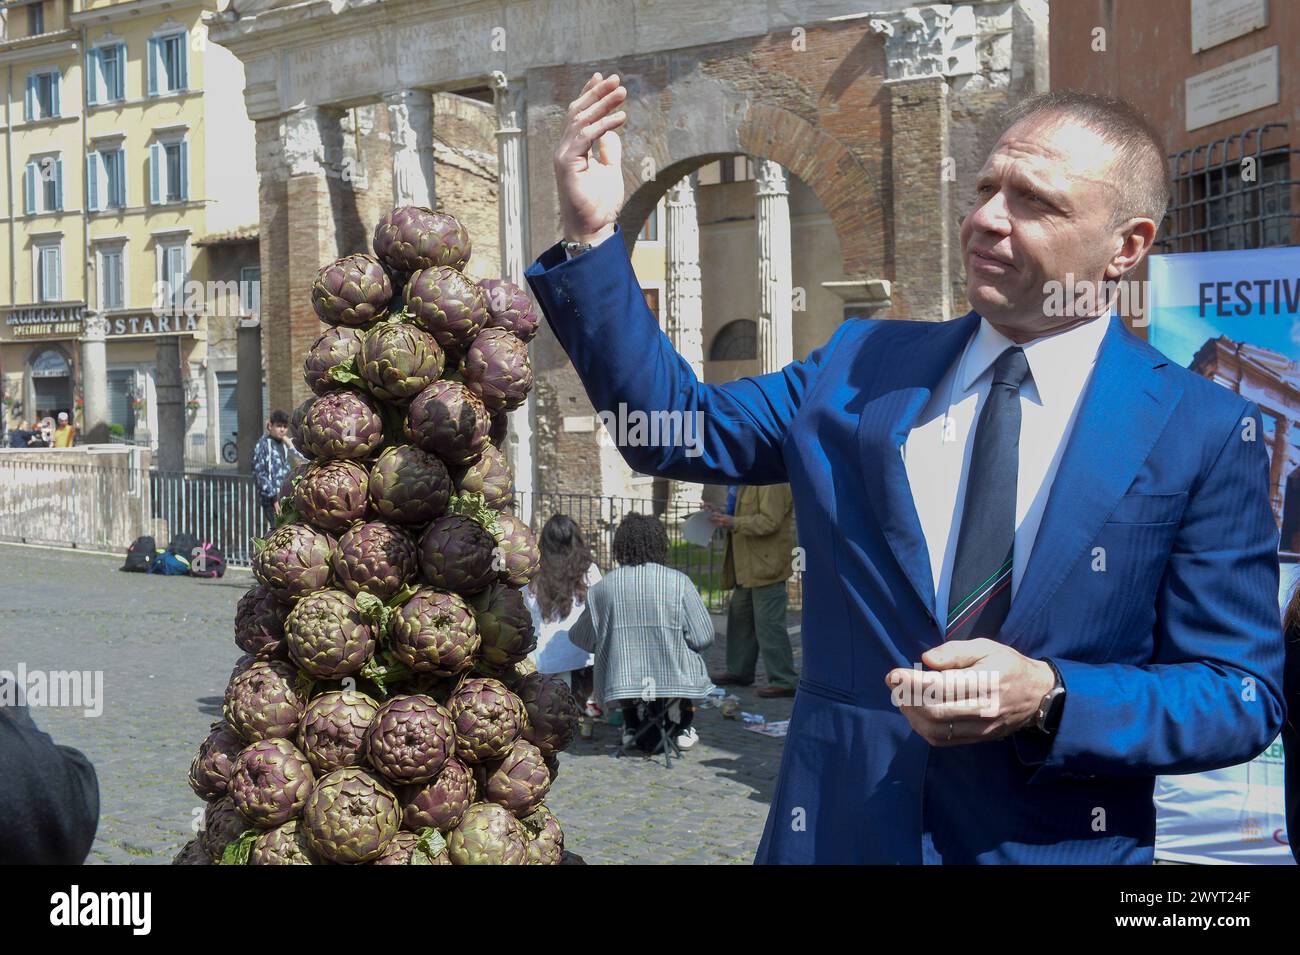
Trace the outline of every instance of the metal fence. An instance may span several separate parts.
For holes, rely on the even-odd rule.
[[[135,538],[149,534],[162,547],[177,533],[187,533],[217,546],[232,566],[248,566],[253,555],[251,540],[269,532],[252,476],[209,469],[179,473],[117,464],[68,464],[0,458],[0,540],[48,544],[123,553]],[[516,494],[516,511],[531,514],[531,527],[538,535],[552,514],[566,514],[577,523],[603,572],[613,568],[613,537],[619,523],[629,512],[652,515],[664,520],[670,543],[669,564],[692,578],[711,611],[724,608],[727,594],[722,589],[724,542],[719,533],[706,548],[684,541],[680,525],[695,508],[674,501],[545,492]],[[797,573],[789,584],[792,608],[801,605],[801,578]]]

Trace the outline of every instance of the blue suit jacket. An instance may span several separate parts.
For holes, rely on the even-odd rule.
[[[975,312],[947,323],[847,320],[824,346],[778,372],[722,384],[702,384],[658,329],[618,237],[571,261],[555,246],[530,267],[527,278],[597,410],[699,411],[703,419],[702,454],[690,456],[684,447],[620,447],[637,471],[695,483],[792,484],[800,545],[805,549],[802,674],[773,803],[757,856],[759,862],[956,863],[1151,863],[1154,854],[1154,775],[1196,772],[1250,760],[1270,744],[1282,725],[1283,648],[1278,600],[1277,529],[1269,502],[1265,442],[1257,406],[1168,360],[1112,318],[1055,479],[1033,551],[998,640],[1026,655],[1055,662],[1068,689],[1062,720],[1049,747],[1021,737],[946,749],[928,746],[893,705],[883,676],[942,642],[927,551],[899,450],[929,396],[980,322]]]

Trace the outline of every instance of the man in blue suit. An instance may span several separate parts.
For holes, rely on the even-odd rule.
[[[594,75],[574,103],[554,157],[566,238],[529,268],[529,282],[597,410],[693,415],[695,441],[620,446],[636,470],[693,483],[791,483],[805,558],[802,673],[778,782],[757,862],[978,863],[1150,863],[1154,857],[1154,776],[1195,772],[1251,760],[1276,738],[1283,719],[1277,542],[1259,408],[1177,365],[1127,331],[1110,309],[1114,283],[1135,268],[1149,249],[1168,200],[1162,147],[1146,120],[1122,102],[1068,91],[1039,96],[1018,106],[983,169],[961,234],[972,313],[949,322],[854,320],[841,325],[826,344],[780,371],[723,384],[701,384],[650,315],[614,221],[624,196],[618,129],[626,92],[616,78]],[[1053,307],[1052,289],[1070,283],[1104,293]]]

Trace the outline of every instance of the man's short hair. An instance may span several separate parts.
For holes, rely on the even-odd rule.
[[[270,423],[273,425],[279,425],[288,426],[290,422],[288,414],[282,410],[277,409],[272,412],[270,416]]]
[[[1019,123],[1029,119],[1056,116],[1074,120],[1097,133],[1117,150],[1113,165],[1120,173],[1113,178],[1119,188],[1119,196],[1111,223],[1117,224],[1133,217],[1148,217],[1160,226],[1170,199],[1166,154],[1158,129],[1143,113],[1123,99],[1075,90],[1063,89],[1037,95],[1016,104],[1004,114],[1000,136]]]

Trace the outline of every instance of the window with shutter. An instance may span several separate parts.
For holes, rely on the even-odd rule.
[[[161,178],[163,174],[162,165],[162,146],[153,142],[150,146],[149,172],[150,182],[150,202],[158,205],[161,201]]]
[[[38,171],[35,163],[29,162],[25,166],[24,187],[24,204],[25,214],[30,215],[36,214],[37,210],[38,191],[37,187],[38,179]]]
[[[92,211],[101,211],[100,201],[103,194],[100,190],[100,174],[101,158],[99,152],[90,152],[87,157],[87,173],[86,177],[87,193],[87,210]]]
[[[99,49],[92,49],[87,51],[86,58],[86,100],[88,106],[96,105],[104,100],[103,51]]]

